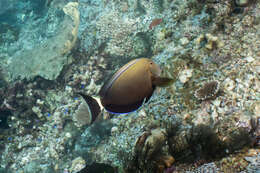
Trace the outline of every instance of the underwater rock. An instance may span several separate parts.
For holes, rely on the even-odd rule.
[[[144,132],[138,139],[135,144],[135,148],[134,151],[137,156],[138,157],[142,159],[143,159],[143,161],[147,160],[152,159],[152,155],[156,152],[161,149],[162,145],[164,145],[164,144],[166,140],[166,133],[165,129],[154,129],[150,131],[152,132]]]
[[[147,138],[147,137],[151,135],[151,132],[147,132],[147,131],[142,134],[142,135],[138,137],[135,143],[134,150],[134,154],[136,155],[140,152],[141,152],[144,146],[145,142]]]
[[[210,122],[207,123],[207,125],[203,124],[198,124],[190,128],[179,129],[174,136],[170,136],[168,140],[168,144],[170,147],[171,154],[178,160],[187,161],[196,160],[198,156],[202,159],[214,158],[223,157],[228,153],[232,153],[246,146],[250,146],[254,139],[252,139],[250,129],[252,129],[250,123],[250,119],[245,115],[238,114],[234,114],[222,120],[222,122],[214,125],[214,128],[210,127]]]
[[[181,153],[186,150],[187,152],[190,146],[191,132],[191,131],[187,129],[186,131],[182,131],[177,134],[179,135],[174,136],[169,139],[169,144],[171,148],[174,153]],[[183,155],[185,155],[184,153]]]
[[[70,2],[65,5],[62,12],[57,9],[53,9],[60,12],[66,15],[62,18],[61,16],[57,16],[61,21],[59,25],[58,24],[59,28],[55,36],[45,39],[45,41],[38,44],[32,45],[29,49],[25,49],[18,53],[13,56],[12,60],[10,60],[8,65],[5,69],[7,74],[10,81],[14,80],[20,77],[22,79],[31,79],[36,76],[40,76],[46,79],[51,80],[56,79],[60,73],[64,65],[68,63],[68,59],[67,55],[73,47],[77,39],[77,32],[79,24],[79,20],[78,3],[74,2],[75,3]],[[42,22],[45,22],[44,17]],[[50,13],[54,11],[50,11]]]
[[[203,35],[205,34],[200,35],[196,40],[196,42],[195,40],[196,44],[202,47],[203,47],[203,46],[209,50],[212,50],[216,48],[220,48],[224,46],[224,43],[222,41],[221,42],[217,36],[213,36],[212,34],[206,33],[208,34]]]
[[[165,130],[163,129],[155,129],[151,131],[151,134],[146,140],[144,148],[144,151],[146,151],[147,158],[151,158],[152,154],[156,151],[158,151],[158,150],[164,143],[166,139]]]
[[[248,155],[243,151],[236,154],[232,154],[220,160],[220,171],[227,172],[240,172],[244,171],[249,164],[249,162],[244,158]],[[249,172],[251,173],[251,171]],[[254,172],[253,170],[252,172]]]
[[[65,54],[69,52],[74,46],[76,42],[77,38],[78,31],[80,19],[79,20],[80,15],[78,9],[78,3],[76,2],[70,2],[64,6],[63,10],[66,15],[70,16],[73,22],[73,24],[71,30],[71,36],[72,38],[67,40],[64,45],[64,51],[63,49],[62,54]]]
[[[163,173],[166,169],[171,167],[175,160],[171,155],[165,154],[163,152],[163,147],[165,146],[166,138],[166,129],[157,128],[147,131],[143,132],[143,134],[138,137],[135,143],[133,151],[133,160],[132,160],[128,163],[130,167],[130,171],[132,169],[140,168],[139,169],[145,170],[148,172],[155,171],[159,173]],[[129,172],[133,172],[133,170],[132,171]]]
[[[79,172],[81,170],[85,167],[86,167],[86,163],[84,159],[82,157],[79,157],[75,158],[72,162],[72,164],[70,168],[70,172],[73,173]]]

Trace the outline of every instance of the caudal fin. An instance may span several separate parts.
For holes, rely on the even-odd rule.
[[[92,116],[91,120],[91,124],[96,120],[101,111],[101,109],[97,101],[92,97],[88,95],[86,95],[82,93],[77,93],[82,96],[82,97],[86,102],[88,105],[91,112],[91,116]]]

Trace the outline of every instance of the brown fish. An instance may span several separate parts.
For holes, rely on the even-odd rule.
[[[155,18],[157,19],[153,19],[149,26],[150,31],[152,29],[154,29],[152,28],[160,24],[163,20],[162,18]]]
[[[151,60],[146,58],[142,58],[140,59],[136,59],[131,61],[119,69],[112,77],[108,82],[104,84],[100,91],[101,103],[108,112],[115,113],[128,113],[136,110],[142,105],[144,101],[147,102],[152,95],[154,91],[156,86],[166,86],[172,83],[174,79],[164,78],[160,77],[161,71],[158,65]]]

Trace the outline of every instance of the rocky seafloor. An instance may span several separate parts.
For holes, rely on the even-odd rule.
[[[260,172],[260,26],[260,2],[256,0],[132,0],[125,1],[113,0],[80,0],[76,1],[64,0],[8,0],[0,0],[0,173],[74,173],[78,172],[97,173],[162,173],[193,172],[256,173]],[[89,117],[82,110],[84,102],[76,93],[81,92],[96,97],[105,80],[129,60],[142,57],[150,58],[161,67],[163,75],[174,79],[174,83],[169,87],[157,89],[150,101],[137,111],[129,114],[111,116],[108,112],[103,112],[103,120],[89,125]]]

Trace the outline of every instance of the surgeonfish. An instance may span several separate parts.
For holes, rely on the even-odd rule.
[[[173,83],[173,79],[168,78],[160,76],[161,72],[160,67],[156,64],[150,59],[146,58],[142,58],[138,59],[135,59],[129,62],[119,69],[108,81],[104,83],[99,93],[101,104],[104,108],[107,111],[114,114],[119,114],[132,112],[136,110],[141,107],[143,103],[148,101],[152,95],[156,87],[164,87],[169,85]],[[90,96],[84,96],[84,94],[81,94],[84,99],[88,103],[92,101],[86,100]],[[95,102],[95,109],[97,107]]]
[[[152,95],[154,91],[156,86],[163,86],[167,85],[172,82],[172,79],[160,77],[161,71],[158,65],[151,60],[147,58],[143,58],[137,59],[131,61],[119,69],[112,77],[109,81],[104,84],[99,93],[101,100],[102,104],[106,110],[112,113],[126,113],[134,111],[138,109],[142,105],[144,101],[147,102]]]

